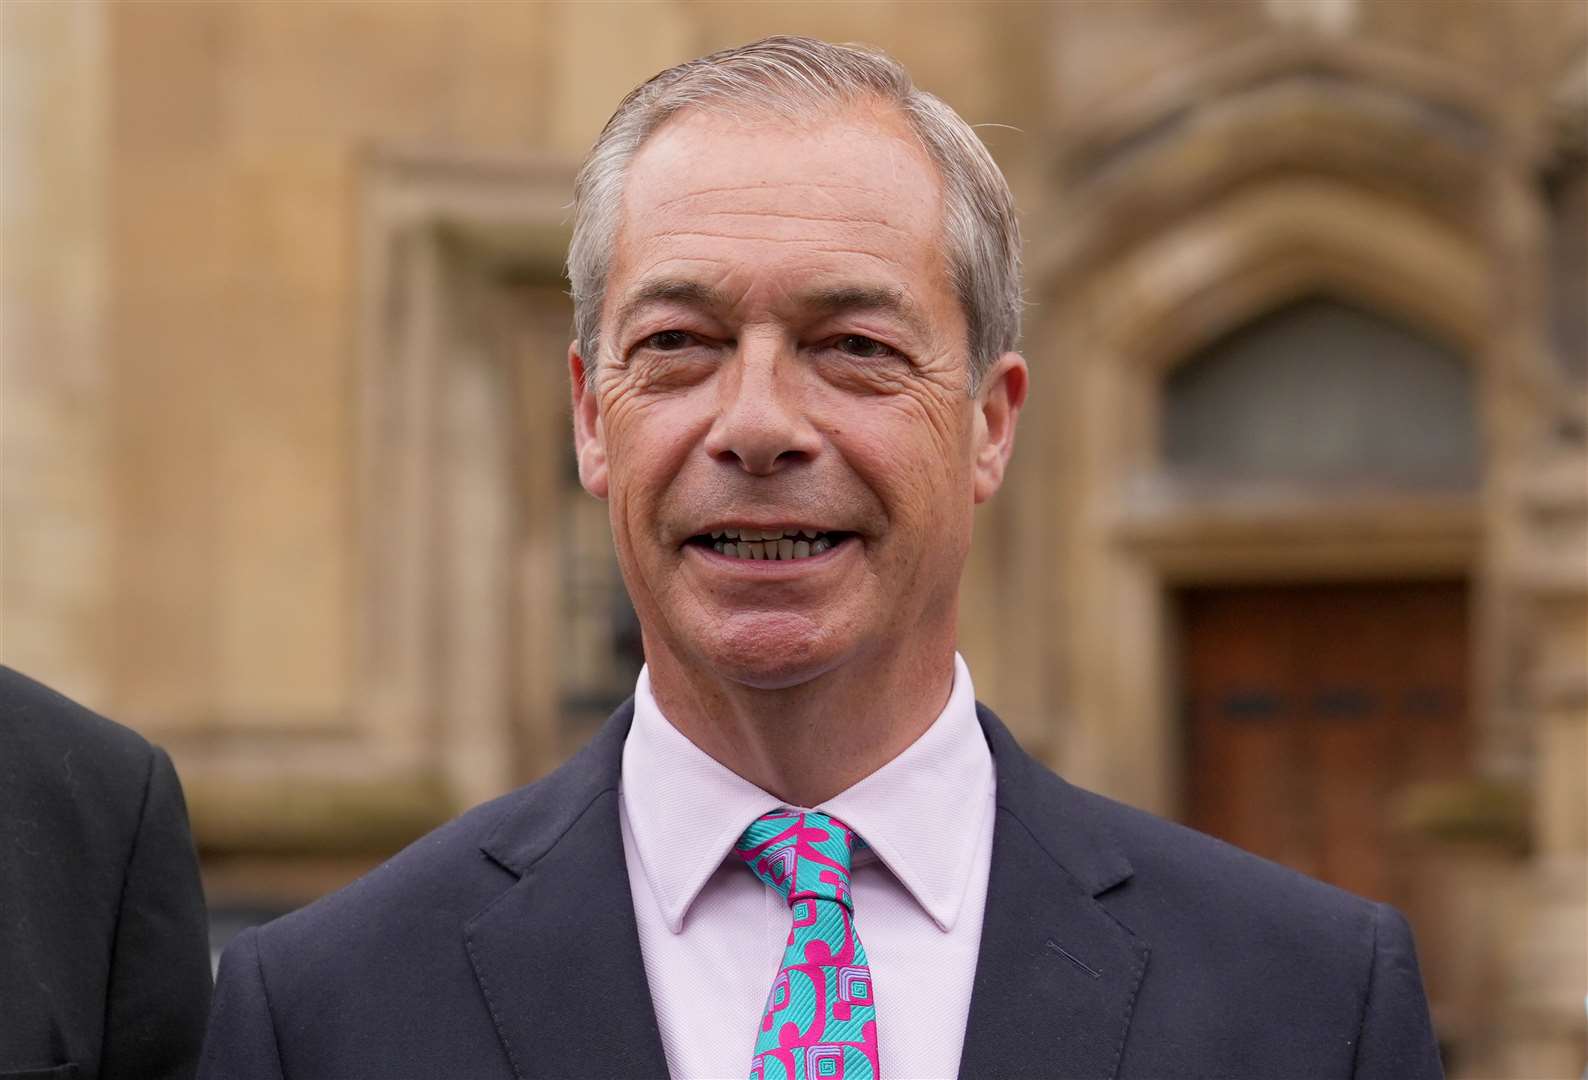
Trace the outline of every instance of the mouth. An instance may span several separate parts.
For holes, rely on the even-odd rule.
[[[724,528],[690,537],[687,544],[706,548],[729,558],[770,561],[792,561],[819,556],[857,534],[851,532],[830,530],[826,531],[798,528],[776,529]]]

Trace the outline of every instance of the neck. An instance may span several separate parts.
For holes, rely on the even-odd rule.
[[[647,640],[647,658],[651,691],[664,716],[699,748],[732,771],[793,807],[813,807],[871,774],[907,748],[932,724],[947,703],[954,679],[953,644],[951,639],[928,651],[916,646],[909,654],[855,659],[794,686],[776,689],[750,687],[682,663],[664,648],[653,650]]]

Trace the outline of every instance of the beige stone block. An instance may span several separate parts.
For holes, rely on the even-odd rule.
[[[1588,697],[1588,602],[1560,597],[1557,602],[1532,604],[1528,619],[1531,655],[1528,676],[1532,699],[1538,706],[1547,707],[1559,703],[1585,704]]]
[[[147,3],[109,5],[112,38],[114,146],[120,151],[186,155],[211,153],[227,127],[219,88],[236,39],[228,4],[190,4],[179,0],[153,0]]]
[[[1270,29],[1259,5],[1235,0],[1217,0],[1188,4],[1173,0],[1119,3],[1108,0],[1074,0],[1052,6],[1053,20],[1049,34],[1048,97],[1056,129],[1073,128],[1135,96],[1149,85],[1162,86],[1197,70],[1206,59]]]
[[[214,355],[217,409],[226,422],[215,430],[214,448],[214,648],[217,708],[228,725],[291,727],[333,724],[348,711],[348,593],[352,421],[348,409],[350,351],[337,297],[279,288],[238,297],[231,306],[228,347]]]
[[[454,95],[460,71],[472,61],[458,47],[460,28],[469,20],[501,18],[509,6],[434,2],[305,4],[255,0],[225,5],[229,19],[229,45],[221,80],[228,136],[253,141],[300,141],[337,137],[350,140],[447,141],[454,140]]]
[[[785,0],[755,4],[743,4],[713,0],[681,4],[681,15],[696,26],[701,53],[732,47],[777,34],[802,35],[835,42],[848,42],[878,46],[891,52],[898,46],[900,13],[898,4],[876,3],[846,6],[792,2]],[[925,28],[917,18],[917,26]]]
[[[322,296],[351,298],[351,270],[357,238],[357,193],[354,158],[350,145],[329,140],[252,142],[233,148],[223,174],[216,176],[222,208],[220,250],[225,279],[245,294],[264,291],[300,290]]]
[[[228,323],[224,292],[192,289],[162,295],[122,296],[110,337],[117,384],[112,403],[111,484],[115,506],[114,617],[111,621],[108,664],[113,698],[129,720],[163,730],[202,724],[213,714],[215,555],[214,509],[216,497],[214,458],[216,430],[222,423],[215,374]]]
[[[1576,1077],[1587,1063],[1588,1027],[1583,1009],[1588,986],[1588,862],[1580,853],[1572,856],[1547,856],[1534,860],[1530,893],[1509,936],[1510,979],[1502,999],[1505,1030],[1499,1060],[1507,1076]]]
[[[1028,15],[1032,5],[962,2],[933,3],[928,10],[908,3],[873,3],[861,5],[814,4],[785,2],[742,4],[708,0],[681,5],[681,17],[695,23],[702,53],[743,44],[774,34],[796,34],[839,43],[855,43],[882,48],[906,66],[917,84],[945,99],[971,122],[1003,119],[992,114],[1003,88],[1000,80],[985,78],[985,72],[1002,69],[1008,58],[1000,54],[1000,28],[1006,18]]]
[[[552,77],[554,58],[562,43],[549,35],[548,27],[554,17],[550,4],[501,4],[488,2],[471,4],[458,29],[458,54],[462,59],[451,104],[458,141],[469,146],[492,148],[542,147],[546,144],[552,124]]]
[[[1005,4],[949,3],[933,6],[930,20],[922,20],[919,10],[906,5],[893,8],[894,18],[886,46],[906,67],[917,85],[944,99],[969,123],[1008,122],[1008,117],[1001,115],[1002,81],[983,77],[987,71],[1003,70],[1011,58],[1003,53],[1003,42],[998,32],[1001,20],[1018,6]]]
[[[225,252],[226,180],[225,164],[210,149],[189,152],[121,154],[115,160],[111,198],[112,244],[111,285],[117,307],[133,306],[144,298],[165,300],[210,298],[227,276],[228,263]]]
[[[0,6],[0,658],[94,707],[106,707],[101,629],[108,609],[109,506],[105,470],[105,412],[110,379],[101,347],[106,301],[105,201],[109,102],[106,13],[101,4],[10,4]]]
[[[1525,862],[1491,848],[1475,845],[1422,844],[1404,849],[1403,869],[1409,882],[1404,912],[1412,921],[1419,963],[1433,1012],[1436,1031],[1456,1044],[1454,1064],[1471,1066],[1474,1046],[1493,1039],[1498,1020],[1494,1008],[1495,987],[1504,979],[1514,949],[1515,929],[1526,903],[1527,869]],[[1465,1074],[1458,1068],[1451,1073],[1452,1080]]]
[[[1360,3],[1359,34],[1375,42],[1414,55],[1418,54],[1464,72],[1480,76],[1495,85],[1496,96],[1542,97],[1569,54],[1580,53],[1588,27],[1588,8],[1574,0],[1529,0],[1523,3],[1506,0],[1448,0],[1436,5],[1403,4],[1381,1]]]
[[[1537,817],[1538,849],[1546,855],[1588,854],[1588,708],[1580,705],[1577,709],[1543,713],[1537,736],[1538,770]]]
[[[700,50],[687,22],[679,17],[674,5],[655,3],[597,3],[589,4],[560,4],[553,7],[548,33],[556,45],[550,56],[552,126],[547,134],[551,150],[582,155],[592,143],[624,96],[635,86],[665,68],[699,54]]]

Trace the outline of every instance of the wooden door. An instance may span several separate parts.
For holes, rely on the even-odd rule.
[[[1188,589],[1180,598],[1188,770],[1188,824],[1362,895],[1416,909],[1415,862],[1394,825],[1397,800],[1417,782],[1456,778],[1467,772],[1467,590],[1463,582]]]

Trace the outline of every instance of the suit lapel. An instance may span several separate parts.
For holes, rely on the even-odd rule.
[[[667,1068],[640,951],[618,816],[618,778],[633,707],[625,705],[574,760],[524,793],[481,849],[518,879],[464,926],[464,944],[516,1076],[666,1076]],[[997,770],[998,807],[982,937],[961,1066],[964,1078],[1042,1074],[1061,1077],[1115,1077],[1150,949],[1108,913],[1099,899],[1133,872],[1077,792],[1027,756],[991,712],[979,712]]]
[[[1107,912],[1097,898],[1131,877],[1132,870],[1075,790],[1027,756],[993,714],[982,708],[981,721],[996,762],[998,807],[983,929],[961,1067],[962,1078],[1042,1074],[1059,1077],[1116,1077],[1137,994],[1147,966],[1149,947]]]
[[[620,832],[617,787],[623,741],[632,717],[632,706],[624,706],[575,760],[526,792],[523,800],[482,846],[486,854],[520,879],[464,926],[465,944],[498,1033],[518,1078],[547,1075],[563,1077],[666,1076],[667,1068],[642,960]]]

